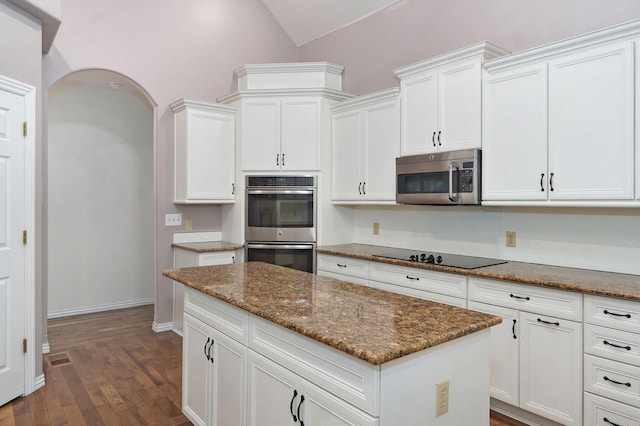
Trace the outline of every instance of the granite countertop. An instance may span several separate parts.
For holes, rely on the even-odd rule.
[[[222,241],[211,241],[207,242],[183,243],[174,243],[170,246],[173,248],[178,248],[195,252],[203,253],[210,252],[229,251],[239,249],[244,247],[244,245]]]
[[[395,250],[391,247],[360,244],[345,244],[341,245],[317,247],[317,253],[349,257],[398,265],[467,275],[515,282],[597,295],[608,296],[640,301],[640,275],[625,274],[564,267],[509,261],[505,263],[471,270],[376,257],[372,255]]]
[[[409,354],[441,344],[500,323],[500,317],[388,292],[261,262],[249,262],[236,264],[186,268],[163,271],[163,275],[280,325],[309,337],[373,364],[378,365]]]

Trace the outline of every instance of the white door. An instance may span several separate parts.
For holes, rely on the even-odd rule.
[[[286,99],[281,102],[281,148],[280,165],[282,170],[320,170],[321,100],[311,98],[301,98],[299,99]]]
[[[25,393],[25,358],[22,341],[26,338],[25,321],[25,249],[23,245],[22,233],[27,227],[25,216],[26,186],[25,163],[26,139],[23,135],[23,123],[25,119],[25,97],[0,89],[0,319],[0,387],[0,405],[5,403]]]
[[[332,117],[332,129],[333,133],[332,142],[332,201],[351,201],[360,199],[362,192],[362,177],[360,167],[361,155],[360,112],[357,110],[337,114]]]

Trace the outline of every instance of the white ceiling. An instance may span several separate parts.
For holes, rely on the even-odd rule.
[[[349,25],[391,5],[401,0],[262,0],[275,18],[298,47],[322,36]]]

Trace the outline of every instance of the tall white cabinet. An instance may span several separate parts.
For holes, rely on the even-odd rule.
[[[640,25],[623,25],[486,62],[483,101],[483,203],[487,205],[585,205],[600,206],[633,205],[638,193],[634,171],[638,166],[635,137],[635,89],[637,72],[633,57],[640,34]]]
[[[210,102],[187,99],[181,99],[170,105],[174,115],[174,204],[218,204],[235,202],[236,191],[235,178],[235,108]]]
[[[484,42],[395,70],[395,74],[400,78],[401,96],[401,156],[481,147],[481,105],[482,63],[486,60],[505,55],[507,51],[488,42]]]

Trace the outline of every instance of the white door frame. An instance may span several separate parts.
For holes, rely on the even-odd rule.
[[[0,75],[0,90],[9,92],[23,97],[25,101],[25,120],[27,124],[27,134],[25,140],[25,224],[28,237],[28,242],[25,248],[25,269],[24,273],[25,303],[24,307],[25,337],[27,341],[27,351],[24,382],[25,386],[25,396],[36,390],[36,348],[43,344],[35,341],[35,248],[36,237],[35,232],[35,155],[36,133],[38,126],[36,120],[36,89],[32,86],[4,76]],[[44,385],[44,375],[38,379],[38,388]]]

